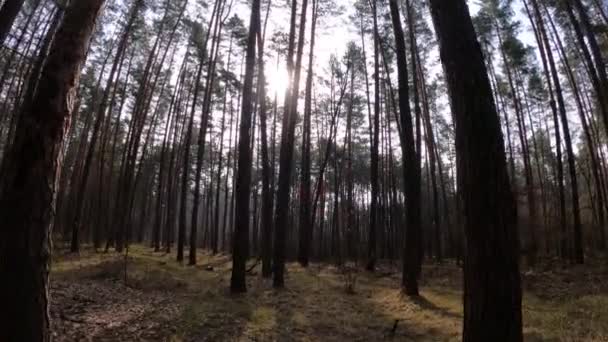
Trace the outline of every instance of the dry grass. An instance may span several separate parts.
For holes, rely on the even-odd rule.
[[[273,290],[270,281],[255,275],[248,277],[248,294],[233,296],[228,291],[231,264],[229,256],[221,255],[214,256],[201,252],[198,266],[177,265],[173,255],[153,253],[147,248],[134,245],[129,253],[127,288],[146,298],[163,298],[159,303],[168,303],[165,307],[155,307],[124,325],[145,328],[153,323],[155,331],[148,331],[146,337],[138,335],[137,340],[176,341],[377,341],[387,339],[399,341],[459,341],[462,317],[460,269],[451,264],[424,266],[421,298],[414,300],[400,294],[398,274],[371,274],[350,266],[347,272],[332,266],[315,264],[305,269],[295,264],[288,265],[285,290]],[[597,267],[530,274],[525,276],[524,316],[526,341],[608,341],[608,295],[605,268]],[[112,278],[111,286],[124,289],[124,257],[113,254],[98,254],[89,252],[77,257],[59,257],[54,264],[52,277],[59,284],[100,283]],[[95,338],[109,340],[113,334],[99,328]],[[130,340],[128,334],[118,339]],[[57,340],[71,341],[69,336]],[[86,329],[86,325],[80,325],[77,329]],[[588,279],[593,279],[595,284],[591,286]]]

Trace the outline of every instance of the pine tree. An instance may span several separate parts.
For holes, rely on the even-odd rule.
[[[477,40],[465,0],[444,1],[430,0],[430,9],[440,45],[440,53],[446,76],[456,130],[456,149],[458,156],[458,183],[463,203],[465,232],[467,243],[464,280],[464,318],[463,341],[522,341],[521,289],[518,260],[519,247],[518,243],[516,207],[509,180],[502,134],[480,46]]]
[[[37,91],[32,102],[20,118],[15,134],[15,140],[7,157],[0,186],[0,215],[3,225],[0,247],[0,273],[3,279],[0,289],[0,296],[3,308],[0,313],[0,319],[4,322],[13,321],[0,331],[0,339],[8,341],[50,341],[48,286],[51,249],[51,230],[59,173],[63,158],[61,153],[70,122],[80,75],[81,67],[84,62],[89,41],[95,27],[96,20],[104,1],[100,0],[76,1],[71,3],[52,43],[37,86]]]
[[[246,63],[243,90],[243,102],[241,114],[241,122],[239,132],[239,145],[238,164],[236,180],[236,202],[233,253],[233,265],[230,289],[234,293],[246,292],[246,273],[245,266],[249,251],[249,198],[251,190],[251,175],[252,163],[251,132],[253,105],[253,82],[256,60],[256,44],[257,34],[260,29],[260,0],[254,0],[252,4],[249,32],[247,40]]]

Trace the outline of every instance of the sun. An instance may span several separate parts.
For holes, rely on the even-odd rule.
[[[282,101],[289,82],[287,70],[283,64],[279,64],[278,66],[271,68],[268,72],[267,78],[269,87],[269,96],[273,98],[276,94],[278,100]]]

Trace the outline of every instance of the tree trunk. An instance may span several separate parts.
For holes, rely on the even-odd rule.
[[[403,170],[404,193],[406,197],[406,222],[405,241],[403,259],[403,270],[402,285],[406,293],[411,296],[418,296],[418,279],[421,271],[422,253],[422,237],[420,223],[420,202],[421,198],[420,171],[418,156],[415,146],[414,132],[409,101],[408,73],[407,66],[405,40],[399,12],[397,0],[389,0],[390,9],[396,44],[397,61],[399,84],[399,103],[400,119],[402,130],[400,137],[404,165]],[[408,15],[410,21],[412,16]]]
[[[267,108],[266,103],[265,75],[264,66],[264,38],[259,28],[257,33],[258,53],[258,86],[260,109],[260,127],[262,174],[262,206],[261,210],[262,242],[261,248],[262,262],[262,273],[263,277],[269,278],[272,273],[271,265],[272,249],[272,238],[273,224],[272,220],[273,206],[273,200],[270,158],[268,148]],[[270,10],[270,2],[267,7],[266,18],[267,20]],[[256,25],[261,29],[261,22]]]
[[[299,238],[298,261],[304,267],[308,266],[310,256],[312,239],[312,231],[313,227],[311,209],[311,125],[312,103],[312,93],[314,69],[314,59],[315,37],[317,13],[317,0],[312,0],[312,15],[310,48],[308,64],[308,72],[306,82],[305,94],[304,117],[302,137],[301,184],[299,222]]]
[[[374,102],[374,111],[373,120],[370,116],[370,122],[371,138],[370,142],[371,146],[371,170],[370,174],[371,192],[371,199],[369,220],[367,262],[366,269],[369,271],[374,271],[377,257],[377,225],[378,221],[377,217],[378,211],[378,161],[379,133],[380,101],[380,93],[379,46],[379,39],[377,13],[377,3],[372,0],[371,5],[373,14],[374,50],[374,91],[375,95]]]
[[[297,106],[299,91],[299,83],[301,68],[305,29],[308,0],[303,0],[299,29],[299,35],[297,55],[297,61],[294,69],[293,61],[295,38],[297,0],[292,0],[292,6],[291,23],[287,61],[287,65],[289,77],[289,86],[286,91],[280,153],[280,165],[277,196],[277,204],[275,216],[275,225],[274,268],[273,286],[281,289],[284,285],[284,276],[286,240],[286,232],[288,225],[291,180],[293,163],[293,155],[295,135],[295,127],[297,120]]]
[[[51,249],[50,241],[56,189],[63,157],[60,152],[63,146],[65,135],[68,130],[82,66],[84,62],[89,41],[95,26],[96,20],[104,1],[99,0],[72,2],[50,48],[50,53],[42,70],[37,93],[27,111],[21,116],[16,130],[15,141],[8,155],[3,179],[0,185],[0,218],[4,227],[0,244],[0,274],[3,280],[0,284],[0,301],[3,305],[0,315],[1,322],[12,322],[0,331],[0,341],[50,341],[48,286]]]
[[[181,180],[181,185],[179,218],[178,233],[177,256],[177,261],[182,263],[184,256],[184,247],[186,235],[186,219],[187,197],[189,190],[189,184],[188,180],[190,176],[190,154],[192,138],[192,134],[194,127],[194,119],[197,103],[199,98],[204,64],[203,57],[199,56],[199,63],[194,81],[193,99],[192,101],[186,132],[184,146],[185,150],[183,164],[183,172]],[[202,46],[206,48],[207,42],[216,12],[218,9],[218,3],[216,2],[212,13],[211,20],[207,35]],[[192,235],[197,235],[191,233],[191,239],[197,237],[192,237]]]
[[[253,105],[253,82],[256,59],[256,35],[260,28],[260,0],[254,0],[252,6],[246,54],[246,63],[243,90],[243,96],[240,126],[238,164],[236,180],[236,202],[233,250],[233,264],[231,282],[231,292],[236,293],[246,292],[246,263],[249,251],[249,204],[251,189],[251,175],[252,163],[251,133]]]
[[[463,341],[522,341],[521,287],[518,260],[517,208],[509,181],[502,133],[481,51],[465,0],[440,1],[430,0],[430,7],[440,46],[440,53],[446,76],[456,130],[456,146],[458,157],[458,185],[463,201],[464,224],[467,243],[464,273],[464,318]]]
[[[226,18],[222,18],[226,5],[226,1],[216,1],[215,6],[215,25],[213,25],[213,15],[203,47],[206,47],[212,26],[214,34],[211,44],[211,51],[208,63],[208,69],[207,78],[205,86],[205,96],[203,100],[203,109],[201,113],[197,143],[197,160],[195,172],[195,184],[191,224],[190,247],[189,264],[193,266],[196,262],[196,241],[198,225],[198,210],[200,202],[201,175],[204,155],[207,130],[211,107],[211,99],[216,72],[215,71],[219,47],[221,40],[221,31]],[[215,254],[217,251],[217,237],[214,237],[212,247]],[[210,226],[206,225],[207,229]],[[192,109],[194,112],[194,105]]]

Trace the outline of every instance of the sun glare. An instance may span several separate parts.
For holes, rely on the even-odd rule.
[[[269,70],[268,80],[269,88],[269,96],[273,97],[276,95],[279,101],[282,101],[284,97],[285,91],[288,86],[288,75],[286,69],[284,65],[279,65],[278,67],[274,67]]]

